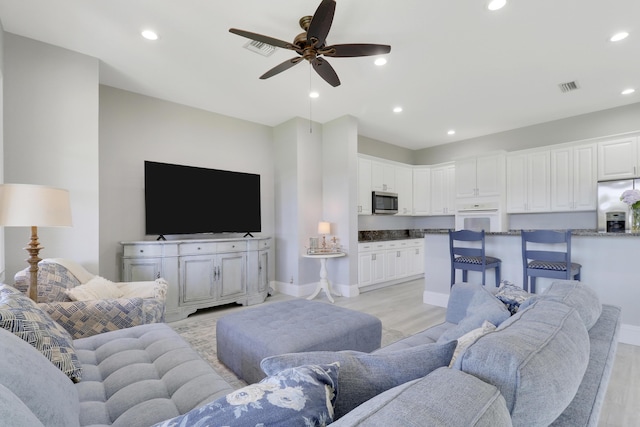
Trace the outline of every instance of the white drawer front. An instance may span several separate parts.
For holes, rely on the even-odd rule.
[[[150,244],[148,245],[125,245],[123,249],[123,253],[125,257],[133,257],[131,256],[140,257],[155,257],[162,256],[163,250],[162,245],[154,245]]]
[[[217,243],[201,242],[196,242],[194,243],[185,243],[181,244],[179,249],[180,255],[189,255],[206,254],[215,253],[217,248]]]
[[[246,242],[242,241],[235,241],[231,242],[221,242],[217,243],[217,252],[231,252],[246,251],[247,247]]]

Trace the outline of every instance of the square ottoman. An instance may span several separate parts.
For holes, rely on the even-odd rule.
[[[259,366],[262,359],[269,356],[293,352],[353,350],[367,353],[381,347],[382,325],[380,319],[371,315],[321,302],[300,299],[265,304],[258,307],[254,307],[224,316],[217,321],[216,328],[217,351],[218,359],[238,376],[249,384],[258,382],[266,376]]]

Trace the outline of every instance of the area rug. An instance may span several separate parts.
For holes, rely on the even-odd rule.
[[[171,327],[197,351],[203,359],[209,363],[217,373],[225,379],[235,390],[248,384],[240,379],[230,370],[217,359],[216,338],[216,329],[217,317],[195,316],[191,319],[184,320],[175,324],[167,323]],[[404,334],[398,330],[389,329],[382,327],[382,347],[405,337]]]

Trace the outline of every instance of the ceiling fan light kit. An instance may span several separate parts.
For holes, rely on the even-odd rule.
[[[299,56],[287,60],[264,73],[259,79],[268,79],[294,66],[304,59],[309,61],[316,73],[332,86],[336,87],[340,85],[340,81],[334,69],[324,57],[355,57],[379,55],[389,53],[391,49],[390,45],[370,44],[346,44],[326,45],[326,39],[332,24],[336,5],[335,0],[322,0],[313,16],[305,16],[299,19],[299,25],[305,31],[295,37],[292,43],[255,33],[233,28],[228,29],[232,33],[256,41],[296,52]]]

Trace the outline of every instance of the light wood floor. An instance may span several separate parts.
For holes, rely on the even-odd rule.
[[[418,280],[363,293],[354,298],[334,297],[336,305],[372,314],[381,319],[383,324],[386,328],[398,330],[407,335],[412,334],[444,321],[445,309],[422,303],[424,284],[423,280]],[[640,426],[640,347],[626,344],[619,343],[612,375],[608,388],[598,427],[625,427]],[[276,294],[268,299],[273,301],[291,298],[287,296]],[[322,292],[315,300],[329,302]]]

